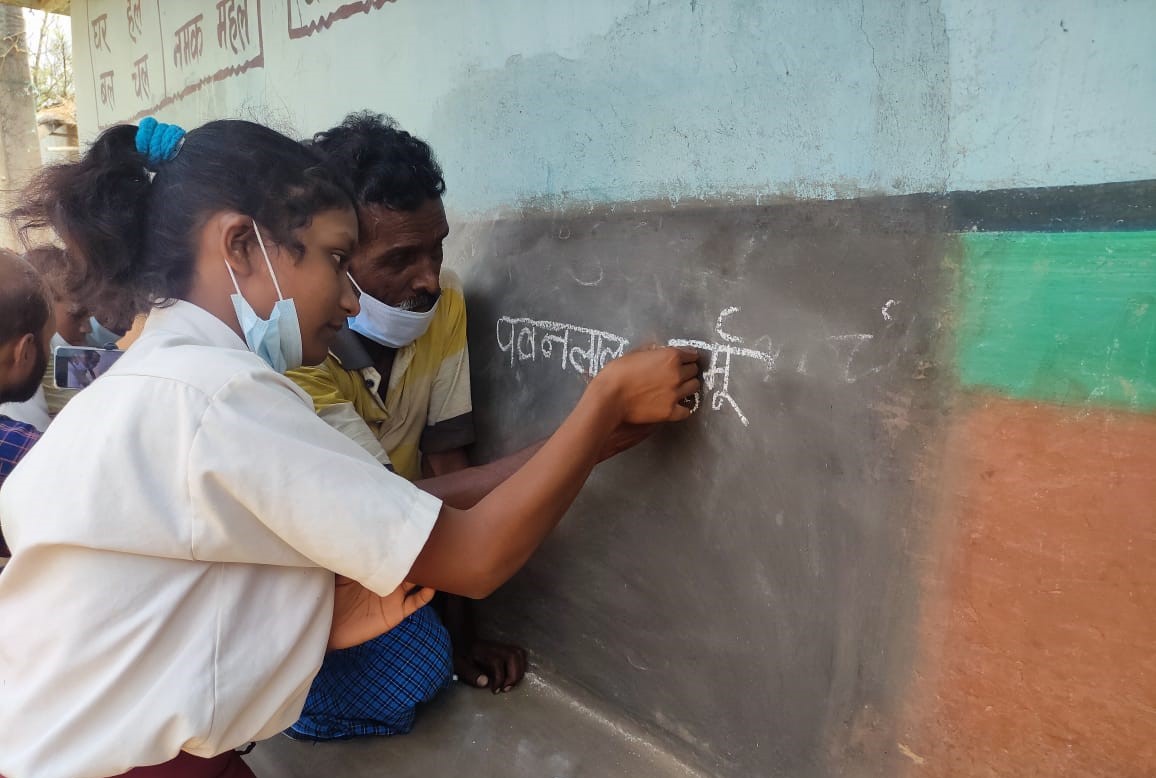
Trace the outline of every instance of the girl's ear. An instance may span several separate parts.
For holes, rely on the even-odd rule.
[[[239,278],[247,277],[254,272],[254,256],[259,255],[252,219],[240,213],[232,211],[225,211],[213,215],[206,224],[208,236],[233,272]]]

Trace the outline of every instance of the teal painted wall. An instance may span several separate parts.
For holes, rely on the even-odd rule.
[[[971,233],[962,235],[963,253],[960,315],[956,335],[960,377],[965,386],[989,388],[1013,397],[1078,406],[1092,404],[1151,411],[1156,405],[1156,232],[1093,233]]]

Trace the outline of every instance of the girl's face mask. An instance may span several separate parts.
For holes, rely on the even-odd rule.
[[[231,298],[243,336],[249,349],[267,363],[275,371],[282,374],[302,365],[303,361],[301,329],[294,301],[283,296],[259,229],[253,220],[253,225],[261,251],[278,297],[268,319],[261,319],[241,293],[232,266],[226,265],[236,291]]]

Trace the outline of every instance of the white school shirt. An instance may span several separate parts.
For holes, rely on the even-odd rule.
[[[246,349],[242,340],[219,320],[192,304],[180,302],[152,313],[141,338],[107,374],[73,399],[0,489],[0,521],[14,557],[0,576],[0,774],[8,778],[101,778],[173,759],[181,749],[206,758],[277,733],[296,721],[326,648],[332,615],[333,573],[340,572],[383,596],[397,589],[418,555],[439,513],[441,502],[383,468],[372,456],[317,417],[308,396]]]

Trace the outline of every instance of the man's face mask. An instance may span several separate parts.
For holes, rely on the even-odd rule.
[[[384,346],[392,348],[401,348],[414,342],[426,332],[435,315],[440,300],[432,305],[428,311],[417,312],[391,306],[365,292],[350,275],[350,280],[359,293],[360,311],[356,317],[349,317],[348,324],[350,329]]]
[[[275,372],[282,373],[301,366],[303,361],[301,332],[297,311],[293,299],[284,299],[259,229],[253,220],[253,227],[271,279],[278,297],[268,319],[261,319],[241,293],[232,267],[225,263],[236,291],[231,298],[243,336],[250,350],[266,362]]]

